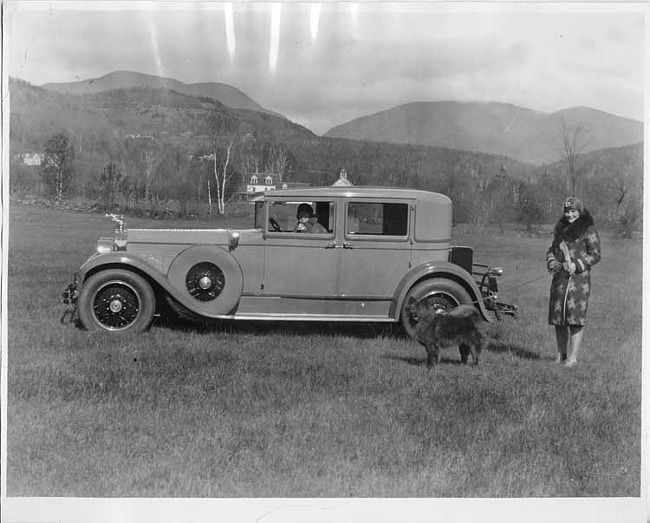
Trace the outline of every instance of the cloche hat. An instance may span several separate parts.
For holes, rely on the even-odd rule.
[[[584,211],[584,206],[582,201],[576,197],[570,196],[565,200],[564,205],[564,211],[571,210],[577,210],[581,215]]]

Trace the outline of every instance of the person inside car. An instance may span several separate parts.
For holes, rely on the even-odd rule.
[[[323,234],[328,232],[317,220],[312,208],[309,204],[304,203],[299,205],[297,212],[297,218],[298,222],[293,232],[302,232]]]

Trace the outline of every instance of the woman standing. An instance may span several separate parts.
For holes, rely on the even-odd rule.
[[[570,196],[564,203],[564,214],[555,226],[552,243],[547,253],[547,269],[553,276],[551,285],[549,305],[549,324],[555,326],[558,355],[556,361],[570,368],[575,365],[584,333],[591,283],[590,268],[600,260],[600,239],[592,217],[578,198]]]

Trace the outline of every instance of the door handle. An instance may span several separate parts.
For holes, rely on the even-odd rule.
[[[330,249],[337,248],[337,246],[336,242],[330,242],[325,245],[325,249]]]
[[[343,244],[343,248],[346,249],[352,249],[354,248],[352,244],[348,242],[344,242]]]

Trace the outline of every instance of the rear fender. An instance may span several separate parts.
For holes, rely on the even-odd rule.
[[[420,265],[414,268],[402,278],[395,291],[393,298],[393,305],[390,312],[392,317],[399,318],[399,313],[402,309],[406,295],[415,284],[432,277],[447,278],[460,284],[465,288],[479,309],[485,321],[490,322],[494,321],[489,315],[484,303],[482,295],[472,275],[458,265],[449,262],[441,261],[431,261]]]

